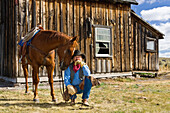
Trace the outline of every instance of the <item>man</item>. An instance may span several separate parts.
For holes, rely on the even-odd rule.
[[[71,105],[75,104],[75,99],[77,98],[76,94],[78,94],[83,93],[82,97],[82,101],[84,105],[89,106],[88,100],[90,93],[90,92],[92,85],[91,80],[86,76],[90,76],[90,72],[89,67],[81,60],[85,59],[85,55],[80,52],[79,50],[75,50],[74,55],[72,57],[73,62],[69,65],[69,67],[65,70],[64,75],[64,82],[68,90],[68,93],[72,96],[70,97],[71,101]],[[83,80],[84,80],[84,89],[80,88],[80,86]]]

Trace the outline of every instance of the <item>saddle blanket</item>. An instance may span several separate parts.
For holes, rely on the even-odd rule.
[[[41,29],[40,30],[37,26],[36,28],[32,30],[25,35],[23,39],[22,38],[18,44],[21,46],[25,45],[24,44],[25,42],[28,47],[30,43],[34,37]]]

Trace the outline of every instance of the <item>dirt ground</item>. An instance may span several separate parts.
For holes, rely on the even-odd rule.
[[[160,81],[164,82],[168,82],[170,79],[170,73],[169,71],[167,72],[160,72],[158,76],[159,77],[153,78],[142,78],[144,77],[138,78],[133,78],[135,77],[129,78],[136,81],[137,83],[142,82],[147,82],[145,83],[150,82],[148,83],[153,82],[162,82]],[[15,84],[11,82],[6,81],[2,79],[0,79],[0,90],[3,89],[25,89],[25,84]],[[49,84],[46,82],[40,82],[39,84],[39,88],[44,89],[49,88]],[[114,82],[115,83],[115,78],[108,79],[106,78],[102,78],[104,79],[98,79],[102,82],[107,83],[109,82],[110,83]],[[56,82],[54,82],[54,88],[59,88],[61,84],[62,83]],[[30,82],[29,84],[30,90],[32,86],[32,85]],[[114,81],[112,80],[114,79]]]
[[[90,107],[82,106],[81,99],[81,95],[77,95],[78,97],[76,100],[76,105],[72,106],[70,105],[70,101],[66,103],[64,102],[60,93],[60,83],[56,82],[54,84],[55,94],[58,100],[56,103],[51,102],[50,87],[48,83],[40,83],[39,86],[38,91],[40,102],[35,104],[33,101],[33,92],[30,91],[28,94],[25,94],[25,84],[13,84],[9,82],[3,81],[5,80],[0,80],[0,113],[10,112],[11,113],[50,113],[70,113],[75,112],[82,113],[86,112],[87,113],[91,112],[92,113],[169,113],[170,109],[170,72],[165,72],[160,74],[157,78],[133,78],[135,77],[127,78],[116,78],[118,79],[113,78],[105,79],[107,78],[100,79],[101,85],[93,87],[89,99]],[[32,87],[31,84],[29,84],[31,91]]]

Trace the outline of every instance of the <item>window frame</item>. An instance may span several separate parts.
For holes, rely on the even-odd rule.
[[[94,51],[95,57],[101,58],[99,57],[107,58],[111,58],[112,56],[112,28],[114,27],[110,26],[98,25],[93,25],[94,29]],[[103,28],[110,29],[110,43],[108,42],[110,46],[109,49],[109,54],[96,54],[96,43],[101,41],[97,41],[96,37],[97,39],[96,34],[97,36],[96,32],[96,28]],[[106,42],[108,41],[103,41]]]
[[[156,52],[156,39],[151,37],[146,37],[145,42],[145,51],[148,52]],[[147,48],[147,42],[148,40],[151,41],[155,42],[154,43],[154,50],[148,49]]]

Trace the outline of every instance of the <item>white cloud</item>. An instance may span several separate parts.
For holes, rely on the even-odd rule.
[[[170,18],[170,7],[164,6],[165,7],[152,8],[154,9],[146,10],[142,10],[141,13],[142,18],[147,21],[168,21]]]
[[[165,35],[164,39],[160,39],[159,42],[159,47],[160,55],[158,56],[163,57],[170,57],[170,22],[166,22],[168,23],[162,23],[158,25],[154,24],[152,26],[154,27],[164,34],[165,34]]]
[[[146,1],[144,0],[136,0],[139,4],[139,5],[144,3]]]
[[[156,0],[147,0],[146,2],[150,4],[152,4],[158,1]]]
[[[167,52],[165,53],[160,54],[159,52],[159,57],[161,57],[170,58],[170,52]]]

